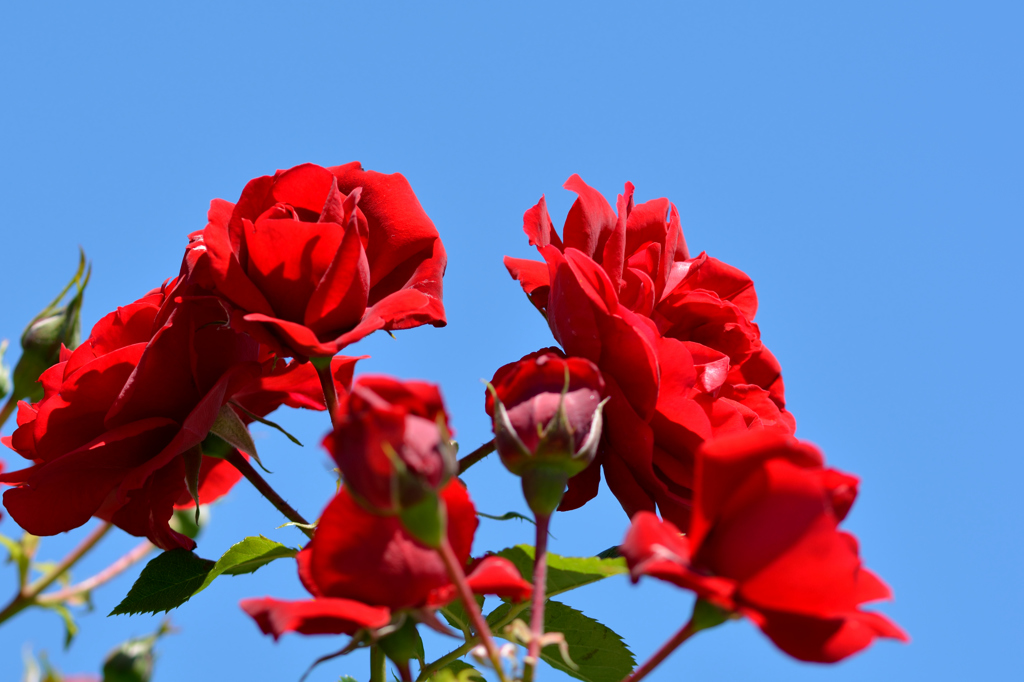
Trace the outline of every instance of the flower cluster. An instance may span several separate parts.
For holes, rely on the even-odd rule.
[[[347,634],[352,648],[368,645],[394,662],[401,680],[411,680],[410,660],[419,660],[421,680],[437,670],[424,664],[419,624],[451,634],[437,614],[459,627],[502,682],[519,673],[513,650],[496,648],[492,633],[526,647],[523,678],[531,681],[543,647],[558,643],[571,669],[565,635],[546,631],[545,608],[552,583],[565,590],[571,578],[548,581],[548,531],[554,511],[578,509],[597,494],[602,473],[633,524],[619,550],[634,582],[647,574],[696,593],[695,616],[663,652],[628,677],[636,682],[689,634],[730,617],[748,616],[783,651],[803,661],[835,662],[881,638],[907,639],[895,623],[860,606],[891,595],[880,579],[862,567],[855,538],[837,529],[856,498],[858,479],[826,467],[819,450],[794,438],[795,420],[786,408],[780,365],[761,341],[753,283],[744,273],[703,253],[690,257],[676,207],[664,198],[636,205],[629,182],[613,207],[575,174],[564,186],[578,195],[558,235],[543,200],[524,214],[524,230],[543,261],[505,258],[505,265],[546,320],[557,343],[499,368],[487,386],[484,406],[495,440],[458,461],[450,418],[437,385],[379,375],[354,376],[358,358],[337,353],[375,331],[446,325],[441,284],[447,257],[438,233],[403,176],[374,173],[352,163],[330,168],[307,164],[248,182],[237,203],[213,200],[205,229],[190,234],[179,275],[99,320],[84,341],[76,346],[80,285],[75,305],[46,347],[48,366],[17,408],[17,429],[2,442],[31,463],[20,470],[0,472],[5,510],[32,536],[66,533],[96,517],[177,556],[188,556],[196,541],[171,525],[175,510],[194,510],[225,495],[244,476],[310,539],[301,550],[278,545],[251,563],[292,556],[309,600],[247,599],[240,604],[264,634]],[[326,411],[332,424],[322,443],[340,473],[340,488],[313,524],[282,500],[249,462],[259,458],[247,426],[283,406]],[[493,450],[520,481],[538,533],[529,575],[510,551],[472,555],[479,515],[459,474]],[[506,602],[485,619],[478,598],[494,594]],[[24,593],[0,614],[0,622],[39,595]],[[219,562],[209,575],[242,569]]]

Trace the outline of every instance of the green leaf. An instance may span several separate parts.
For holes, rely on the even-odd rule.
[[[449,624],[463,632],[467,638],[472,635],[471,620],[460,601],[456,600],[441,609],[442,615]],[[477,595],[475,598],[478,604],[482,607],[484,600],[483,596]]]
[[[578,668],[574,670],[564,662],[557,645],[545,646],[541,652],[541,658],[554,668],[585,682],[620,682],[635,668],[635,658],[620,636],[606,626],[575,609],[559,602],[548,601],[545,608],[545,632],[561,632],[568,646],[569,656]],[[526,609],[518,616],[526,622],[530,621],[530,609]],[[496,636],[507,638],[504,632],[494,632]]]
[[[343,675],[343,676],[339,678],[338,682],[357,682],[357,681],[354,677],[347,675]]]
[[[30,558],[25,550],[23,544],[16,541],[3,535],[0,535],[0,544],[4,545],[8,551],[9,555],[8,562],[17,564],[19,575],[19,585],[24,585],[27,581],[30,564]]]
[[[203,585],[206,577],[216,563],[202,558],[187,550],[178,548],[163,553],[151,560],[143,570],[128,594],[109,615],[166,612],[183,604]]]
[[[248,537],[229,548],[212,567],[206,575],[200,586],[193,593],[197,594],[210,585],[214,579],[223,574],[230,575],[240,575],[254,572],[263,566],[277,559],[284,558],[293,558],[299,553],[298,549],[289,547],[261,536]]]
[[[624,574],[628,571],[624,558],[604,559],[597,557],[565,557],[548,552],[547,557],[548,572],[546,588],[549,597],[616,575]],[[527,545],[519,545],[501,551],[497,555],[507,559],[513,563],[525,579],[530,580],[532,576],[535,552],[534,547]]]
[[[453,680],[459,682],[485,682],[485,679],[479,670],[461,660],[457,660],[453,661],[433,674],[430,679],[440,682],[444,680]]]
[[[619,546],[617,545],[609,548],[601,552],[596,556],[599,558],[606,559],[610,559],[622,557]]]
[[[79,633],[79,628],[74,620],[73,616],[68,608],[62,604],[51,604],[44,607],[55,612],[61,617],[65,627],[65,632],[64,649],[67,650],[70,646],[74,638]]]

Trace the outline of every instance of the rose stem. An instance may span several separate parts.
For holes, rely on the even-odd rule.
[[[327,357],[321,358],[312,358],[311,362],[314,366],[317,372],[321,385],[324,394],[325,402],[332,424],[337,428],[338,398],[336,389],[331,371],[331,358]]]
[[[442,537],[440,546],[437,550],[446,568],[449,577],[456,587],[464,607],[471,620],[472,624],[483,644],[501,682],[507,682],[501,663],[501,659],[487,624],[468,584],[464,572],[455,555],[446,537]]]
[[[531,613],[531,636],[528,649],[528,655],[525,661],[524,682],[532,682],[541,649],[541,639],[544,633],[544,614],[546,599],[546,585],[547,569],[546,556],[550,515],[536,514],[536,542],[535,561],[533,579],[533,593]]]
[[[663,661],[677,648],[690,637],[698,631],[694,626],[693,618],[685,625],[671,638],[648,660],[641,666],[623,680],[623,682],[638,682],[642,679]]]
[[[462,657],[480,643],[478,635],[468,638],[465,643],[424,667],[418,677],[419,682],[426,679],[433,674],[453,661]],[[528,606],[528,602],[522,602],[517,604],[512,604],[506,615],[495,623],[493,630],[497,632],[513,620]]]
[[[290,521],[298,524],[298,528],[309,537],[313,538],[313,531],[305,526],[310,526],[308,521],[284,500],[237,450],[233,450],[226,458],[248,481]]]
[[[409,661],[403,661],[405,662],[395,664],[398,668],[401,678],[402,682],[413,682]]]
[[[386,667],[386,658],[379,646],[375,645],[370,648],[370,657],[371,677],[370,682],[387,682]]]
[[[460,475],[472,466],[490,454],[495,451],[495,441],[491,440],[481,446],[458,461],[458,472]]]
[[[95,528],[68,554],[52,569],[35,582],[23,587],[0,613],[0,623],[5,621],[33,603],[39,594],[75,564],[100,541],[114,525],[108,522],[103,522]]]
[[[102,571],[91,577],[75,585],[69,586],[57,591],[39,596],[37,603],[44,604],[62,603],[68,599],[90,591],[116,577],[150,553],[156,547],[148,541],[144,541]]]

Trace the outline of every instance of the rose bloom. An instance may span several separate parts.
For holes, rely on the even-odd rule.
[[[93,515],[111,522],[131,534],[148,538],[160,548],[194,547],[196,543],[167,526],[174,509],[195,505],[186,485],[186,455],[196,455],[222,407],[233,401],[261,417],[284,403],[323,408],[323,396],[314,369],[277,361],[251,337],[229,328],[223,303],[191,282],[190,270],[198,252],[188,251],[180,277],[104,317],[93,328],[88,339],[73,351],[62,350],[60,361],[41,375],[45,395],[38,404],[19,403],[17,431],[2,441],[34,464],[28,468],[0,475],[0,482],[17,485],[4,493],[4,505],[21,527],[36,535],[51,535],[81,526]],[[226,493],[241,475],[223,459],[204,456],[199,460],[198,497],[205,504]],[[339,357],[333,366],[337,377],[343,384],[355,359]],[[246,410],[238,410],[241,421],[252,421]]]
[[[358,504],[345,487],[341,489],[323,512],[313,538],[297,556],[299,576],[313,600],[285,601],[269,598],[242,600],[241,607],[255,620],[263,632],[278,637],[289,630],[305,634],[355,634],[358,630],[384,627],[403,611],[420,620],[431,618],[431,612],[455,600],[457,593],[437,552],[418,543],[403,527],[398,517],[375,515]],[[492,556],[470,563],[470,551],[478,520],[466,488],[454,479],[440,492],[447,509],[447,537],[457,560],[468,569],[467,584],[476,594],[491,594],[519,601],[529,598],[531,587],[508,560]]]
[[[752,283],[739,271],[702,254],[690,259],[675,206],[663,198],[634,206],[632,185],[627,183],[614,211],[602,195],[574,175],[564,186],[580,195],[568,213],[561,238],[554,230],[543,199],[524,215],[524,231],[545,260],[541,262],[506,257],[505,265],[543,315],[567,355],[586,358],[601,368],[610,401],[605,412],[605,435],[596,464],[572,480],[562,510],[580,506],[597,494],[601,465],[611,488],[628,514],[657,509],[684,528],[689,523],[694,450],[708,438],[763,428],[791,433],[796,426],[785,408],[779,365],[762,345],[753,317],[757,302]]]
[[[446,323],[442,299],[442,280],[447,258],[438,233],[403,175],[364,171],[357,161],[331,168],[305,164],[248,182],[237,204],[217,199],[212,202],[203,238],[209,257],[210,277],[217,292],[233,303],[231,323],[287,356],[302,358],[335,355],[339,350],[377,330],[401,330],[427,324],[442,326]]]
[[[800,660],[833,663],[867,647],[877,636],[907,641],[906,635],[883,615],[859,610],[863,603],[892,597],[888,586],[861,565],[856,538],[837,529],[856,498],[857,478],[824,467],[822,456],[815,447],[784,435],[761,431],[713,440],[697,451],[694,508],[689,534],[683,537],[675,525],[648,512],[637,514],[620,550],[627,560],[634,581],[647,574],[696,592],[698,596],[724,609],[747,616],[782,650]]]

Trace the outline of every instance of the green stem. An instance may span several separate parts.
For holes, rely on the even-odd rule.
[[[104,522],[99,525],[53,568],[36,581],[22,588],[7,606],[0,610],[0,624],[36,602],[36,598],[48,587],[73,566],[100,541],[114,525],[108,522]]]
[[[501,662],[501,658],[488,626],[468,584],[463,569],[453,551],[447,538],[443,536],[440,546],[437,551],[445,566],[449,577],[456,588],[464,608],[469,616],[472,624],[486,650],[497,675],[502,682],[507,682]]]
[[[331,370],[331,357],[324,358],[312,358],[311,362],[314,366],[318,375],[324,395],[326,406],[333,426],[337,429],[338,423],[338,399],[337,392]]]
[[[623,682],[639,682],[649,673],[662,662],[677,648],[685,641],[699,630],[694,624],[693,618],[685,625],[671,638],[649,659],[641,666],[623,680]]]
[[[7,420],[14,411],[17,405],[17,401],[13,393],[6,402],[0,412],[0,429],[4,425]]]
[[[495,440],[492,440],[478,447],[478,448],[458,461],[458,471],[459,476],[475,464],[496,450]]]
[[[386,658],[383,652],[378,645],[373,645],[370,650],[371,682],[387,682],[386,671]]]
[[[535,563],[533,577],[533,591],[531,621],[531,636],[528,648],[528,654],[524,661],[524,682],[532,682],[536,666],[538,662],[541,649],[541,640],[544,633],[544,612],[546,600],[546,585],[547,569],[546,558],[550,515],[536,514],[536,542]]]
[[[418,682],[422,682],[455,660],[462,658],[481,642],[478,636],[474,636],[467,639],[465,643],[431,663],[424,666],[418,677]],[[493,631],[498,633],[513,620],[528,606],[529,602],[523,602],[511,606],[509,612],[501,619],[494,624]]]
[[[310,523],[283,499],[241,454],[235,449],[226,458],[248,481],[290,521],[298,524],[298,528],[309,537],[313,538],[313,531],[307,527]]]

